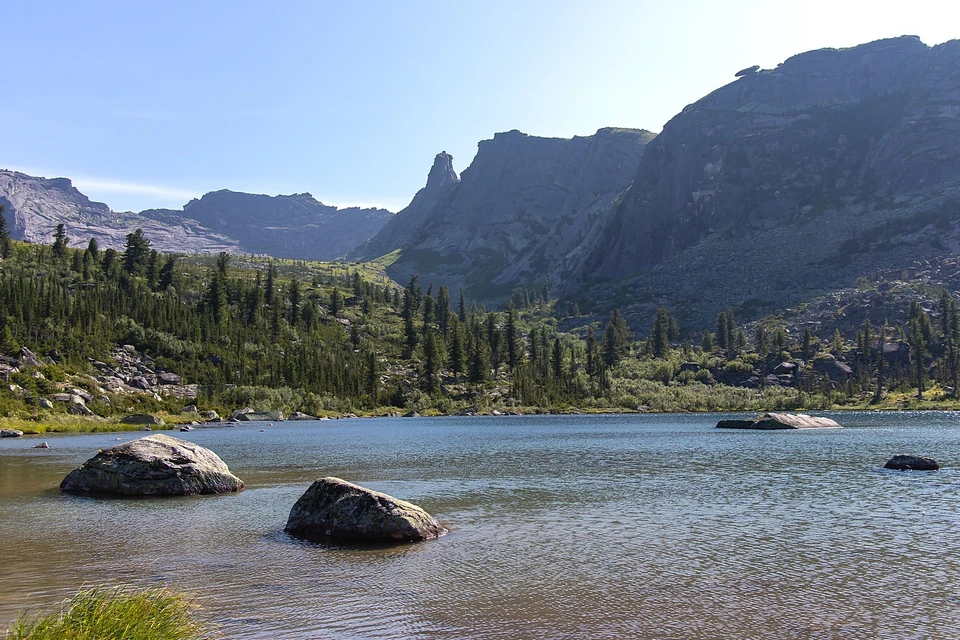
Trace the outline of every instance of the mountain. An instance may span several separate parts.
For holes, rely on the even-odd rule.
[[[331,260],[340,257],[379,231],[395,215],[385,209],[352,207],[342,209],[319,202],[310,193],[270,196],[220,190],[205,195],[186,204],[181,212],[162,209],[145,211],[140,215],[165,223],[178,224],[183,220],[194,220],[207,228],[235,239],[243,251],[285,258]]]
[[[593,135],[568,139],[533,137],[517,131],[496,134],[493,139],[480,142],[477,156],[458,180],[449,154],[441,153],[436,158],[426,184],[405,209],[371,239],[347,257],[371,259],[400,249],[399,257],[386,271],[401,283],[416,273],[423,282],[464,288],[470,296],[479,299],[503,299],[516,287],[559,281],[578,263],[580,247],[602,227],[613,202],[634,177],[645,147],[655,135],[643,130],[606,128]]]
[[[39,178],[12,171],[0,170],[0,204],[5,205],[12,237],[38,243],[49,243],[56,224],[63,222],[72,245],[86,244],[90,237],[96,237],[102,247],[122,248],[127,234],[140,227],[157,250],[186,253],[263,253],[278,257],[325,260],[336,259],[378,231],[394,214],[382,209],[339,208],[321,203],[309,194],[270,196],[234,192],[225,190],[209,193],[188,203],[183,210],[155,209],[137,213],[112,211],[106,204],[91,201],[65,178]]]
[[[795,55],[773,70],[745,70],[743,76],[684,109],[647,148],[631,185],[604,232],[564,291],[582,296],[584,283],[598,283],[591,294],[599,300],[626,295],[648,316],[658,302],[670,305],[701,326],[728,305],[751,316],[793,305],[833,287],[846,286],[880,268],[904,267],[916,260],[960,253],[960,40],[930,47],[907,35],[846,49],[827,49]]]
[[[85,246],[91,237],[96,237],[102,248],[123,249],[126,235],[140,227],[158,250],[192,253],[242,252],[237,240],[206,228],[194,220],[158,221],[135,214],[114,212],[105,204],[92,201],[73,186],[68,178],[40,178],[13,171],[0,170],[0,204],[4,204],[9,229],[12,237],[34,243],[47,244],[52,243],[52,235],[58,223],[64,223],[71,246]]]

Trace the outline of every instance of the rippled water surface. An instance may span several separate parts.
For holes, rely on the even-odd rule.
[[[960,415],[953,413],[847,413],[834,416],[848,427],[839,431],[743,432],[714,430],[717,415],[597,416],[345,420],[207,429],[179,435],[216,451],[248,485],[240,495],[158,499],[93,499],[63,495],[56,488],[64,475],[100,449],[141,434],[45,436],[52,449],[32,450],[38,437],[0,440],[0,629],[24,607],[52,605],[85,583],[170,584],[197,593],[207,613],[233,638],[960,638]],[[318,546],[295,541],[282,532],[290,507],[315,478],[332,474],[419,504],[453,530],[440,540],[383,549]],[[879,469],[892,453],[929,454],[946,467],[938,472],[889,472]]]

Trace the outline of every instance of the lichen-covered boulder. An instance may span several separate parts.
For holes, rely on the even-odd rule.
[[[773,430],[841,428],[840,424],[829,418],[811,416],[803,414],[766,413],[755,419],[741,420],[730,419],[718,421],[717,428],[740,429]]]
[[[379,492],[373,491],[334,477],[326,477],[315,481],[292,507],[285,530],[291,534],[305,536],[323,536],[341,540],[360,542],[402,542],[417,541],[440,537],[448,531],[420,507]]]
[[[213,452],[201,446],[162,434],[144,437],[100,451],[92,458],[66,476],[60,486],[61,490],[72,493],[100,493],[159,496],[227,493],[241,491],[245,484],[230,472],[226,464]]]
[[[884,466],[884,468],[904,471],[909,470],[927,471],[938,470],[939,466],[938,462],[931,458],[909,455],[899,454],[892,457]]]

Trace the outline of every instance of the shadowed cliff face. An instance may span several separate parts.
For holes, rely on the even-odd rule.
[[[63,222],[72,245],[83,246],[94,236],[103,248],[123,249],[127,233],[141,227],[156,250],[186,253],[263,253],[280,257],[327,260],[339,257],[380,229],[394,215],[383,209],[338,208],[320,203],[308,193],[274,197],[227,191],[212,192],[187,204],[183,210],[155,209],[138,213],[113,211],[105,204],[91,201],[65,178],[45,179],[0,169],[0,204],[4,204],[12,236],[29,242],[49,244],[57,224]]]
[[[584,283],[622,280],[620,291],[636,304],[638,323],[646,323],[657,302],[690,309],[684,316],[702,324],[727,305],[745,308],[748,316],[790,305],[825,287],[846,284],[878,267],[892,267],[921,257],[956,251],[960,209],[960,40],[929,48],[914,37],[900,37],[842,50],[813,51],[792,57],[775,69],[749,73],[683,110],[648,147],[631,186],[574,277],[567,280],[566,294],[584,295]],[[587,297],[603,298],[598,284]]]
[[[775,69],[747,75],[696,102],[670,121],[647,151],[633,185],[616,214],[606,242],[596,247],[585,268],[603,277],[622,278],[659,263],[708,236],[726,230],[759,229],[780,223],[804,211],[815,214],[848,202],[875,203],[884,198],[950,184],[960,179],[960,51],[957,41],[931,48],[912,37],[901,37],[843,50],[812,51],[791,58]]]
[[[495,135],[494,139],[481,142],[476,158],[457,181],[449,154],[438,155],[426,186],[398,216],[354,255],[370,258],[402,248],[401,256],[387,271],[400,282],[419,273],[422,282],[466,288],[468,294],[479,299],[494,299],[508,295],[514,286],[556,281],[575,265],[583,242],[603,227],[603,220],[616,196],[626,188],[635,173],[644,149],[654,134],[641,130],[602,129],[596,135],[569,139],[538,138],[513,131]]]

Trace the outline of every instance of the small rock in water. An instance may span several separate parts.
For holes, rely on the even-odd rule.
[[[259,432],[266,432],[266,429],[260,429]]]
[[[892,457],[884,466],[884,468],[903,471],[907,470],[930,471],[939,469],[939,464],[935,460],[925,457],[899,454]]]
[[[50,448],[48,443],[45,441],[33,446],[33,448],[43,449],[47,449]]]
[[[448,531],[419,506],[359,486],[334,477],[327,477],[315,481],[300,498],[291,510],[285,530],[293,535],[324,536],[343,540],[366,542],[407,542],[438,538]]]

